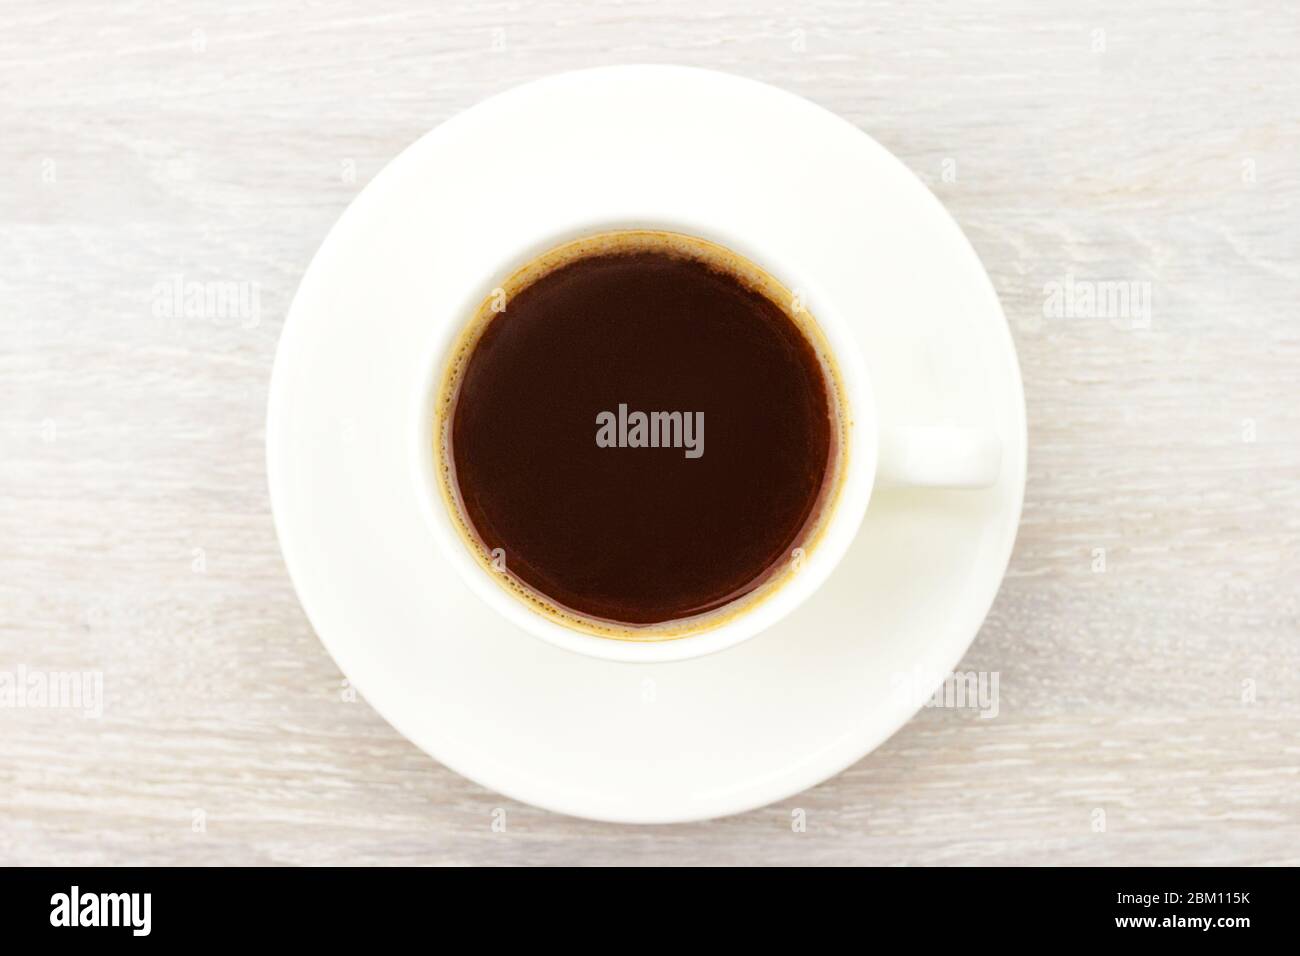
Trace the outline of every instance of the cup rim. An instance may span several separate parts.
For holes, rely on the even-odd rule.
[[[864,357],[845,320],[802,268],[755,248],[754,244],[711,225],[637,215],[623,215],[546,231],[503,252],[468,289],[454,313],[441,320],[422,353],[410,425],[411,479],[423,518],[442,552],[471,592],[511,623],[538,638],[563,649],[605,660],[638,663],[681,661],[727,650],[775,625],[817,592],[850,548],[865,515],[876,473],[879,434],[878,413]],[[437,488],[439,466],[432,435],[435,424],[435,409],[447,362],[467,320],[501,277],[554,248],[576,239],[625,230],[669,231],[714,243],[757,264],[804,298],[832,354],[847,408],[843,409],[848,453],[838,493],[817,544],[798,573],[752,607],[706,630],[676,637],[641,641],[598,636],[574,630],[532,609],[494,581],[470,555]]]

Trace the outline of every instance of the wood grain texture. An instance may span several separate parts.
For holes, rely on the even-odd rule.
[[[1300,18],[1270,0],[1079,4],[1014,0],[975,5],[857,2],[401,3],[113,3],[7,3],[0,60],[0,670],[102,670],[107,700],[100,721],[66,710],[0,709],[0,863],[1197,863],[1300,864],[1300,318]],[[870,132],[927,181],[959,221],[991,273],[1017,337],[1032,434],[1026,511],[1008,579],[963,668],[1001,672],[1000,715],[991,721],[961,710],[927,709],[877,752],[830,782],[778,806],[706,824],[641,828],[583,822],[516,805],[434,764],[341,687],[341,676],[307,625],[283,568],[269,514],[262,450],[267,380],[280,327],[297,282],[329,225],[385,162],[427,129],[494,92],[559,70],[622,62],[672,62],[730,70],[800,92]],[[1151,322],[1044,316],[1049,283],[1147,282]],[[158,285],[174,278],[258,289],[257,319],[160,318]],[[793,809],[807,811],[807,833],[791,832]],[[506,810],[506,832],[491,829],[494,808]]]

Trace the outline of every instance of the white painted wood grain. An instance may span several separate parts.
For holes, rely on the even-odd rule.
[[[9,2],[0,48],[0,669],[103,670],[107,700],[101,721],[64,711],[0,709],[0,863],[1300,863],[1300,319],[1300,22],[1285,3],[1233,2],[923,4],[874,2],[376,3],[102,4]],[[305,621],[283,569],[268,512],[262,446],[267,377],[283,316],[304,267],[330,224],[381,165],[428,128],[494,92],[561,69],[630,61],[685,63],[739,72],[804,94],[872,133],[927,181],[961,223],[992,275],[1014,328],[1026,384],[1032,439],[1024,524],[1006,584],[964,667],[1001,672],[999,717],[927,709],[879,751],[831,782],[778,806],[707,824],[642,829],[580,822],[511,803],[432,763],[360,702],[343,701],[340,675]],[[1044,286],[1067,278],[1151,283],[1150,329],[1102,320],[1044,318]],[[257,285],[257,323],[156,317],[155,284],[177,277]],[[807,833],[790,831],[793,808],[807,810]],[[490,829],[496,807],[507,811],[506,833]]]

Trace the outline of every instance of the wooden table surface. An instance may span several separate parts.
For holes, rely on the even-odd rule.
[[[186,4],[8,3],[0,60],[0,674],[102,673],[103,717],[68,708],[0,708],[0,863],[836,863],[911,864],[1300,863],[1300,93],[1300,20],[1287,4],[1258,0],[948,4],[865,2],[388,3],[376,0]],[[708,823],[650,828],[587,823],[512,803],[438,766],[348,693],[301,611],[281,560],[268,508],[263,445],[268,373],[289,300],[323,234],[381,166],[424,131],[494,92],[559,70],[622,62],[670,62],[718,68],[778,84],[826,106],[872,134],[928,183],[965,229],[995,282],[1012,326],[1025,378],[1031,441],[1025,514],[1007,580],[962,668],[1000,673],[1000,714],[990,721],[958,709],[926,709],[874,754],[823,786],[763,810]],[[173,310],[177,280],[244,293],[243,312]],[[1086,299],[1117,281],[1134,294],[1125,314],[1107,315]]]

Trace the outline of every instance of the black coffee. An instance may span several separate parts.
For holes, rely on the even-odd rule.
[[[757,588],[790,563],[825,499],[838,439],[837,408],[820,355],[788,312],[792,304],[771,299],[745,274],[743,261],[678,236],[604,248],[549,269],[498,304],[461,366],[447,438],[462,510],[487,552],[496,551],[497,567],[559,607],[597,621],[637,626],[675,621],[718,609]]]

